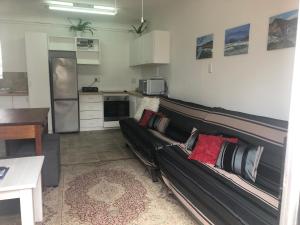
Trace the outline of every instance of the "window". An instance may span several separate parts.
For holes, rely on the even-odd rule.
[[[4,78],[3,77],[3,69],[2,54],[1,41],[0,42],[0,79]]]

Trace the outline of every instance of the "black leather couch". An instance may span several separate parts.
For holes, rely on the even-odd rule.
[[[154,171],[160,171],[163,180],[176,196],[197,219],[201,224],[210,224],[233,225],[238,224],[271,225],[279,223],[281,177],[285,152],[284,143],[287,133],[288,122],[226,110],[219,108],[211,108],[195,104],[167,98],[161,98],[159,111],[171,118],[171,122],[165,135],[140,127],[134,119],[128,119],[120,121],[121,129],[131,149],[151,171],[155,180]],[[187,155],[177,146],[167,146],[175,142],[183,142],[188,138],[193,127],[199,128],[200,133],[211,134],[220,134],[237,137],[252,144],[265,146],[259,165],[257,177],[255,183],[243,179],[211,166],[187,159]]]

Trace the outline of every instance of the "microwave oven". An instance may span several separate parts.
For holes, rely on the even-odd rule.
[[[161,95],[165,94],[165,80],[161,79],[149,79],[145,80],[140,80],[139,83],[139,89],[140,93],[147,95]]]

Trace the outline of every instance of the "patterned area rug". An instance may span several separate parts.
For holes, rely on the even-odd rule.
[[[78,133],[64,134],[61,138],[61,164],[64,165],[101,162],[134,158],[134,156],[130,150],[125,147],[125,141],[120,131],[121,130],[107,130],[103,131],[84,132]]]
[[[41,225],[174,225],[193,225],[197,224],[185,209],[181,205],[169,192],[165,186],[161,182],[153,183],[144,167],[135,159],[89,164],[71,165],[63,167],[61,182],[59,187],[47,189],[44,193],[44,223]],[[20,215],[11,215],[13,216],[0,217],[0,225],[20,225]]]

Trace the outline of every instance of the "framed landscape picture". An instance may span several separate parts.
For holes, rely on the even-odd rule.
[[[269,50],[273,50],[292,47],[295,47],[296,43],[297,24],[298,16],[298,10],[294,10],[292,11],[291,11],[274,16],[269,19],[269,23],[268,44],[267,49]]]
[[[197,38],[196,55],[196,59],[199,60],[199,59],[212,58],[213,54],[213,34],[208,34],[210,35],[207,35],[200,37]]]
[[[246,24],[241,26],[225,30],[225,43],[224,56],[231,56],[235,55],[246,54],[248,53],[249,41],[250,24]]]

